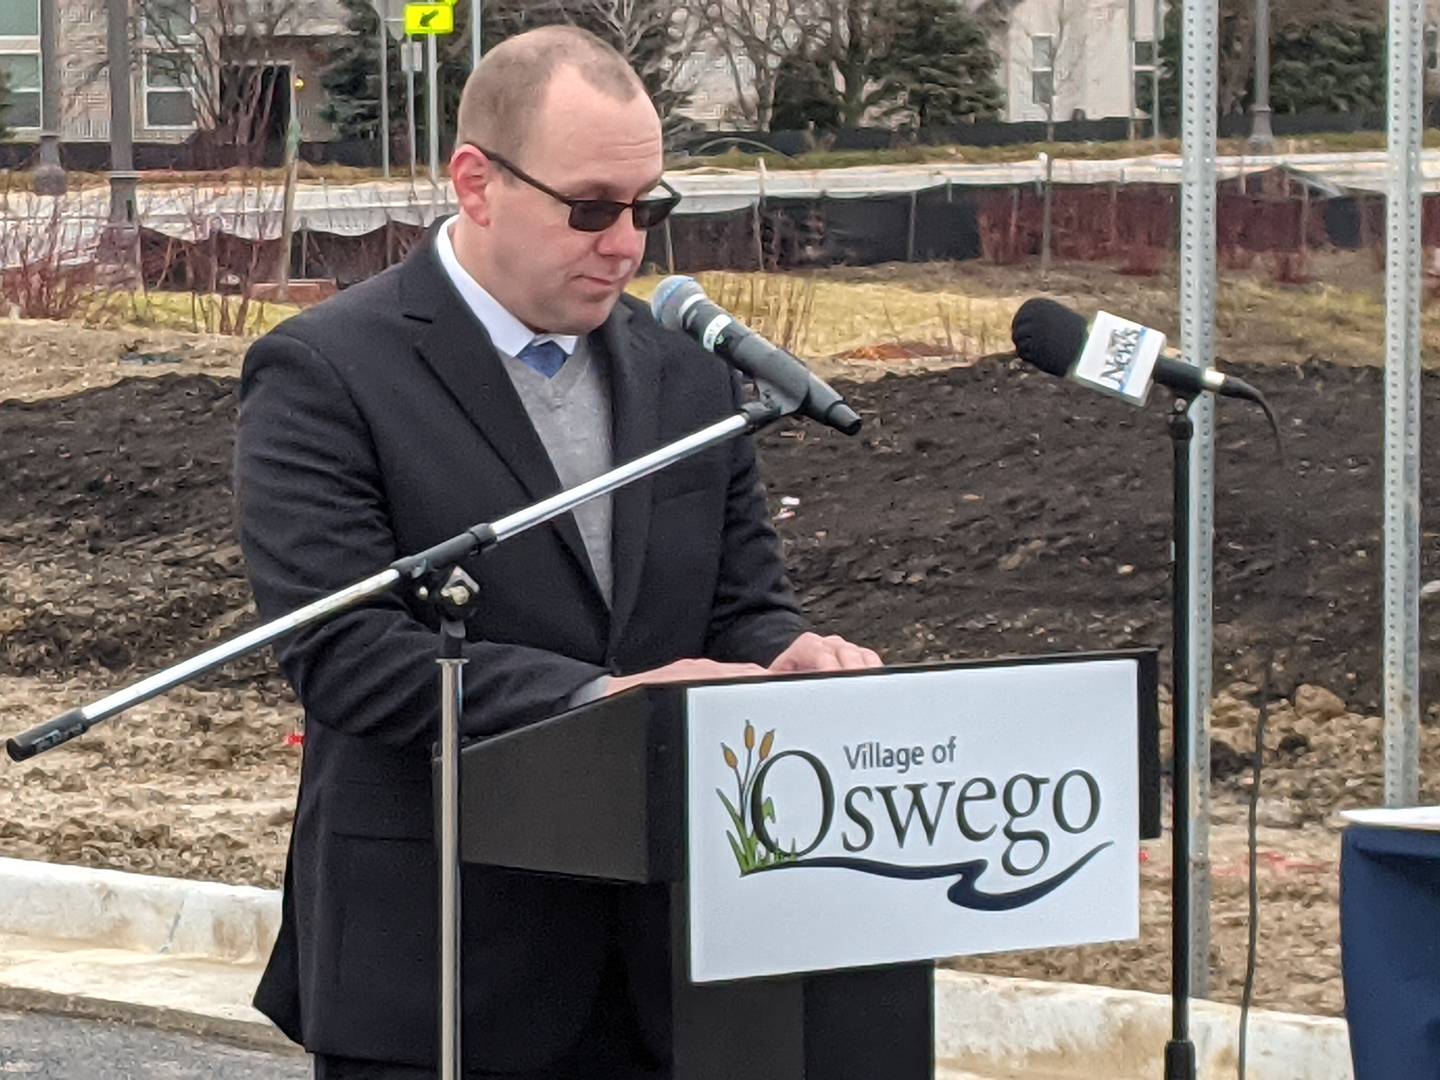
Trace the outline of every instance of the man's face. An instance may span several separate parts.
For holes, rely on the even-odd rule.
[[[603,232],[582,232],[568,225],[569,207],[496,166],[493,180],[485,187],[491,225],[478,241],[489,249],[480,255],[493,271],[492,294],[533,331],[586,334],[603,323],[641,264],[646,235],[635,228],[630,210]],[[655,110],[643,92],[624,104],[598,92],[573,70],[564,67],[551,79],[534,124],[513,163],[525,173],[564,196],[629,202],[650,193],[664,169],[661,127]]]

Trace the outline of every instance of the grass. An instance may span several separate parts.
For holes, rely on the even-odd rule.
[[[1012,297],[982,297],[926,291],[909,284],[847,281],[830,271],[802,274],[715,272],[696,275],[708,294],[757,332],[808,359],[841,357],[882,343],[912,346],[911,351],[922,355],[969,358],[1009,348],[1009,321],[1019,300]],[[636,279],[629,291],[647,301],[661,278],[650,276]]]
[[[73,321],[89,326],[106,327],[130,326],[151,329],[216,334],[238,314],[239,298],[231,295],[170,292],[153,290],[144,292],[113,292],[96,294],[95,302],[82,308]],[[252,301],[246,308],[244,330],[235,336],[243,337],[260,336],[300,310],[296,305]]]
[[[825,376],[871,377],[900,366],[902,370],[968,360],[1010,350],[1009,325],[1015,309],[1037,291],[1034,260],[1011,267],[973,262],[897,263],[796,273],[702,273],[697,276],[709,295],[757,331],[806,358]],[[1263,257],[1251,269],[1222,271],[1216,296],[1216,353],[1229,362],[1291,363],[1317,357],[1338,363],[1377,366],[1383,363],[1385,315],[1383,276],[1370,252],[1331,252],[1312,255],[1311,282],[1294,286],[1275,282]],[[1046,292],[1087,315],[1102,308],[1163,330],[1178,344],[1179,275],[1173,261],[1153,277],[1129,277],[1104,264],[1056,263]],[[71,320],[77,325],[208,333],[219,332],[222,308],[235,312],[236,297],[155,292],[100,294]],[[251,303],[243,337],[259,335],[298,311],[294,305]],[[1440,302],[1431,301],[1421,314],[1423,357],[1427,367],[1440,367]],[[661,277],[638,277],[629,291],[648,301]]]

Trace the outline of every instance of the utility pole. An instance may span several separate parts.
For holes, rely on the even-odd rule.
[[[429,154],[429,169],[432,187],[438,186],[440,180],[439,163],[439,79],[436,34],[426,34],[426,45],[428,66],[427,101],[427,130]]]
[[[412,184],[416,177],[417,140],[415,78],[416,72],[415,51],[419,45],[407,34],[403,48],[406,58],[405,69],[407,80],[407,116],[409,159],[409,170]]]
[[[388,44],[389,36],[386,11],[377,8],[380,63],[380,113],[381,135],[382,175],[387,180],[390,176],[390,127],[388,81]]]
[[[56,0],[39,0],[42,96],[41,101],[41,130],[38,162],[33,179],[35,191],[38,195],[56,196],[65,195],[68,183],[59,155],[61,85],[58,52],[58,22]]]
[[[1127,0],[1127,15],[1126,33],[1128,57],[1127,66],[1130,76],[1128,80],[1128,114],[1127,137],[1132,143],[1138,139],[1138,105],[1136,87],[1136,0]]]
[[[482,54],[482,0],[472,0],[471,17],[471,33],[472,71],[479,65]]]
[[[110,101],[110,120],[109,127],[111,170],[108,177],[111,195],[110,221],[112,225],[134,226],[137,220],[136,203],[136,184],[139,177],[134,170],[131,65],[131,52],[129,30],[129,0],[107,0],[107,60]]]
[[[1273,153],[1275,146],[1271,123],[1269,91],[1270,32],[1269,25],[1269,0],[1255,0],[1255,97],[1251,112],[1252,125],[1248,143],[1251,152],[1267,154]]]
[[[1151,107],[1152,141],[1158,147],[1161,137],[1160,98],[1161,74],[1161,48],[1164,32],[1163,0],[1154,0],[1152,17],[1153,61],[1153,69],[1151,74],[1152,88]]]

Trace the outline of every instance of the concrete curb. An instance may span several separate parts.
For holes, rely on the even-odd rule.
[[[936,980],[937,1060],[949,1067],[979,1071],[1002,1066],[1036,1071],[1055,1078],[1147,1078],[1163,1075],[1163,1048],[1171,1033],[1169,997],[1136,991],[980,975],[942,970]],[[1247,1043],[1247,1075],[1255,1080],[1353,1080],[1347,1025],[1343,1019],[1251,1010]],[[1192,1001],[1190,1029],[1201,1077],[1233,1075],[1238,1055],[1238,1007],[1206,1001]]]
[[[248,1002],[279,925],[280,903],[277,891],[0,858],[0,1005],[138,1022],[267,1048],[292,1047]],[[938,1074],[1043,1077],[1047,1080],[1144,1080],[1162,1073],[1163,1048],[1170,1032],[1170,1004],[1166,996],[1125,990],[980,975],[941,969],[936,978],[936,1053]],[[1353,1080],[1346,1023],[1337,1019],[1256,1010],[1250,1017],[1248,1074],[1255,1080]],[[1201,1076],[1229,1075],[1236,1068],[1238,1008],[1195,1001],[1190,1022]]]
[[[0,857],[0,932],[45,940],[83,942],[146,953],[202,957],[223,962],[260,963],[267,957],[280,925],[280,903],[278,891]]]

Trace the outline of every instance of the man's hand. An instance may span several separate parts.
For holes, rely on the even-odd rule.
[[[691,681],[716,680],[768,674],[767,670],[759,665],[743,663],[724,663],[707,659],[681,659],[661,667],[627,676],[616,676],[609,679],[605,691],[606,695],[616,694],[636,686]]]
[[[802,634],[772,662],[769,669],[770,673],[783,673],[856,670],[878,667],[884,663],[875,651],[854,644],[837,635],[821,636],[810,631]]]

